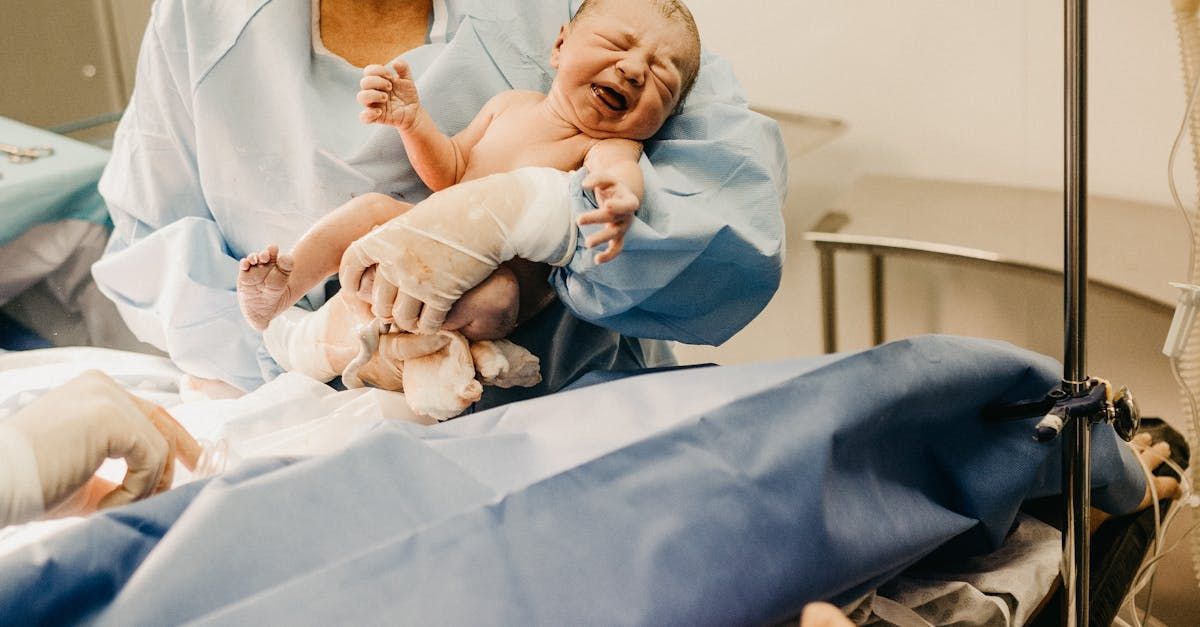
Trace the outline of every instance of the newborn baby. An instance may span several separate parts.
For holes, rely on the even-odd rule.
[[[435,192],[469,181],[497,177],[489,184],[500,192],[522,194],[520,182],[504,182],[499,174],[533,166],[557,169],[565,184],[569,171],[584,166],[590,171],[583,185],[594,190],[598,208],[579,217],[579,224],[606,224],[586,241],[589,247],[609,243],[595,258],[599,264],[617,257],[644,191],[639,161],[643,141],[655,134],[690,89],[700,65],[700,44],[695,22],[679,0],[586,0],[570,22],[562,26],[551,53],[551,65],[558,71],[548,93],[513,90],[494,96],[467,127],[452,138],[442,134],[420,102],[406,63],[394,62],[391,71],[379,65],[365,68],[358,99],[364,106],[362,121],[396,127],[418,175]],[[280,255],[274,245],[241,260],[238,289],[242,311],[253,326],[262,329],[337,269],[343,253],[353,241],[405,212],[412,206],[379,193],[360,195],[320,220],[296,245],[291,254]],[[327,304],[345,314],[325,317],[330,324],[365,323],[357,305],[340,301],[356,298],[350,285]],[[329,330],[323,344],[340,355],[359,344],[343,345],[332,342],[353,340],[351,329]],[[460,363],[469,352],[463,337],[444,332],[436,336],[458,348],[442,357]],[[533,356],[502,343],[501,352],[523,365],[508,370],[526,371]],[[429,338],[399,340],[385,336],[379,350],[398,340],[427,349]],[[275,356],[284,367],[297,360]],[[363,377],[375,386],[399,389],[371,379]],[[392,312],[375,312],[385,323]],[[503,316],[503,311],[484,311],[481,315]],[[410,372],[405,392],[414,393]],[[478,394],[464,386],[463,398]],[[436,193],[424,203],[442,202]],[[413,355],[407,348],[396,354]],[[341,358],[327,360],[333,367]]]

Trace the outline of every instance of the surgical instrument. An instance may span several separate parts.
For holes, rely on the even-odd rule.
[[[4,143],[0,143],[0,153],[6,154],[10,163],[27,163],[42,158],[51,156],[55,153],[52,147],[43,145],[39,146],[21,147],[16,145]]]

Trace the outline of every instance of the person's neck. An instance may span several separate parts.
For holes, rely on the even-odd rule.
[[[321,40],[327,49],[359,67],[373,63],[384,64],[403,53],[424,44],[433,0],[319,0]]]
[[[538,111],[553,127],[561,129],[565,133],[586,133],[576,121],[576,116],[565,99],[553,86],[539,104]]]

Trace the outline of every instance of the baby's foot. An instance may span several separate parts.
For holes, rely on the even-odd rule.
[[[517,386],[524,387],[531,387],[541,382],[539,358],[526,349],[505,339],[491,341],[479,341],[470,343],[470,350],[478,374],[483,384],[506,388]]]
[[[289,254],[278,255],[278,247],[272,244],[266,250],[248,255],[240,261],[237,285],[238,300],[242,312],[250,324],[257,330],[263,330],[274,317],[293,304],[295,299],[290,297],[289,280],[295,261]]]

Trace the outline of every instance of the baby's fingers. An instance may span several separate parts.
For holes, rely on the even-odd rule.
[[[372,75],[364,75],[360,82],[360,89],[365,90],[375,90],[385,92],[392,90],[392,82],[386,76]]]
[[[396,59],[390,64],[395,73],[399,78],[406,79],[410,78],[411,74],[409,66],[403,59]]]
[[[372,76],[381,77],[388,77],[392,72],[385,66],[377,64],[372,64],[364,67],[363,70],[364,77]]]
[[[367,124],[373,123],[381,119],[383,115],[383,111],[380,108],[367,108],[360,112],[359,117],[361,122]]]
[[[578,225],[584,225],[613,222],[613,216],[603,209],[597,209],[581,214],[577,221]]]
[[[631,194],[616,194],[602,202],[602,207],[612,215],[618,217],[624,217],[633,215],[639,207],[639,203],[636,197]]]
[[[357,93],[357,99],[358,103],[364,106],[371,106],[385,103],[388,99],[388,94],[382,91],[370,89],[365,89]]]
[[[608,247],[603,251],[596,255],[595,260],[596,264],[602,264],[612,260],[620,253],[623,248],[623,235],[619,235],[610,241]]]
[[[587,237],[584,244],[589,248],[593,248],[606,241],[611,241],[621,237],[623,232],[620,226],[613,224],[609,225]]]

